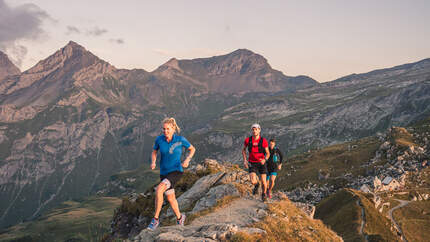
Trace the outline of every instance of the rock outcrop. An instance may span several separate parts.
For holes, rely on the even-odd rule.
[[[176,218],[168,211],[160,217],[161,227],[153,231],[145,229],[150,219],[138,214],[133,215],[139,217],[140,225],[132,225],[141,229],[128,228],[129,233],[122,235],[128,237],[130,241],[216,241],[229,240],[246,233],[251,236],[274,236],[256,225],[260,223],[266,223],[266,218],[270,217],[289,222],[289,218],[301,218],[317,224],[303,212],[288,214],[288,211],[273,211],[270,206],[277,207],[279,202],[292,204],[282,193],[275,193],[273,198],[267,203],[263,203],[260,198],[250,195],[251,188],[248,178],[248,173],[234,166],[227,164],[222,165],[213,160],[206,160],[203,164],[192,168],[192,172],[210,170],[215,173],[200,177],[188,191],[179,196],[178,201],[182,201],[179,206],[182,212],[187,214],[187,226],[164,226]],[[112,237],[108,241],[120,235],[119,231],[124,231],[124,227],[130,227],[131,224],[123,223],[117,219],[125,216],[123,206],[116,214],[112,222]],[[323,240],[343,240],[331,231],[330,237],[323,238]],[[317,234],[322,232],[319,230],[321,225],[316,225],[319,229],[308,226]],[[144,201],[137,199],[133,203],[144,203]],[[278,212],[282,213],[284,217],[278,217]],[[295,226],[301,226],[301,222],[297,222]],[[126,206],[137,206],[132,203]]]

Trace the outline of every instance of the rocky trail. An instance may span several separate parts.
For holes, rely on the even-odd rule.
[[[194,168],[198,170],[210,168],[214,172],[200,178],[185,192],[178,197],[178,203],[182,213],[188,215],[184,226],[173,225],[175,220],[171,210],[167,209],[160,217],[160,226],[153,231],[146,229],[151,218],[139,216],[138,218],[124,212],[116,214],[112,222],[112,236],[109,241],[115,241],[116,237],[135,242],[160,241],[178,241],[182,242],[203,241],[228,241],[234,239],[234,236],[248,236],[247,239],[261,236],[277,240],[326,241],[343,241],[340,237],[323,225],[321,221],[314,220],[312,212],[305,204],[293,204],[283,192],[275,192],[272,198],[264,203],[259,195],[251,195],[251,186],[248,173],[236,167],[222,165],[213,160],[206,160],[203,166]],[[142,200],[136,199],[133,203],[137,203]],[[267,227],[260,225],[264,223]],[[128,232],[124,233],[128,228]]]
[[[254,233],[265,233],[265,231],[261,229],[249,227],[248,226],[255,222],[259,221],[267,215],[267,204],[264,203],[253,197],[249,197],[245,198],[240,198],[233,201],[228,206],[206,215],[195,219],[188,226],[171,226],[161,227],[154,231],[152,231],[145,229],[130,241],[185,241],[189,242],[194,241],[213,241],[224,240],[230,237],[237,232]]]

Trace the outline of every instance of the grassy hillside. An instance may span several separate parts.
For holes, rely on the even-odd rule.
[[[324,200],[320,202],[317,208],[315,215],[316,218],[320,219],[332,229],[341,235],[345,240],[350,241],[361,241],[362,237],[358,234],[361,221],[361,214],[359,206],[356,203],[357,198],[350,192],[346,190],[342,190]]]
[[[291,202],[287,199],[276,203],[271,203],[268,208],[270,216],[265,217],[262,221],[254,224],[253,227],[259,228],[265,230],[267,233],[263,235],[259,234],[252,234],[238,233],[233,236],[232,241],[291,241],[340,241],[340,237],[331,230],[319,220],[312,219],[306,215],[303,211],[299,209]]]
[[[410,203],[406,206],[398,209],[393,212],[394,217],[401,227],[408,241],[428,241],[430,237],[430,232],[428,228],[430,228],[430,201],[415,201]]]
[[[407,180],[405,189],[401,192],[388,194],[386,195],[398,199],[412,201],[407,205],[394,211],[393,214],[394,219],[398,222],[408,241],[427,241],[430,236],[430,232],[428,229],[430,226],[430,200],[425,200],[426,194],[430,194],[430,166],[421,171],[412,173]]]
[[[318,184],[326,183],[333,184],[337,186],[342,186],[343,179],[340,177],[346,173],[350,173],[354,176],[363,175],[367,172],[365,168],[360,167],[363,163],[367,162],[374,157],[375,152],[382,143],[375,137],[368,137],[356,141],[333,145],[319,150],[315,150],[288,158],[282,169],[279,173],[275,189],[288,190],[296,187],[303,183],[311,182]],[[318,174],[321,169],[321,172],[330,174],[328,180],[319,180]]]
[[[322,220],[326,224],[333,230],[343,237],[344,241],[364,241],[364,235],[367,234],[370,241],[396,241],[397,239],[396,235],[390,230],[391,225],[389,220],[383,216],[376,210],[372,201],[363,194],[357,191],[349,189],[344,189],[318,203],[316,211],[315,217]],[[360,229],[362,221],[362,207],[364,208],[365,218],[365,224],[363,234],[360,234]],[[356,202],[358,201],[362,204],[360,205]]]
[[[364,241],[364,235],[359,233],[362,221],[361,212],[361,205],[364,209],[366,221],[363,232],[368,235],[369,241],[387,240],[391,241],[400,238],[390,230],[391,221],[387,219],[389,210],[400,204],[399,200],[412,201],[404,207],[394,210],[393,217],[398,222],[408,241],[427,241],[430,235],[427,229],[430,225],[430,200],[425,201],[427,194],[430,194],[430,166],[424,169],[408,173],[405,188],[391,192],[384,192],[376,194],[381,198],[381,204],[385,204],[379,213],[380,205],[376,209],[373,200],[373,195],[367,195],[351,189],[341,190],[318,203],[315,217],[321,219],[335,231],[339,233],[346,241]],[[370,137],[353,142],[331,146],[318,150],[292,157],[288,168],[280,174],[286,176],[279,179],[278,188],[285,189],[296,186],[302,181],[311,181],[318,184],[329,182],[337,182],[339,186],[342,180],[338,179],[318,180],[318,171],[322,170],[338,176],[343,173],[349,172],[354,176],[366,171],[359,168],[360,162],[365,162],[374,156],[377,149],[381,143],[375,138]],[[393,128],[388,137],[389,141],[397,147],[396,155],[401,155],[412,147],[426,147],[426,143],[430,134],[430,119],[426,119],[406,128],[400,127]],[[377,164],[382,164],[386,162],[385,156]],[[288,173],[292,170],[290,166],[296,167],[289,177]],[[353,165],[355,170],[350,171]],[[353,144],[355,149],[350,148]],[[425,160],[426,154],[423,154]]]
[[[51,210],[34,221],[19,224],[0,232],[0,241],[89,241],[99,241],[102,237],[109,229],[110,221],[116,208],[120,205],[121,200],[113,197],[94,197],[81,201],[67,201],[62,203],[61,206]]]

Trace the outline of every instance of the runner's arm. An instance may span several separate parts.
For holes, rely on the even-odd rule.
[[[265,153],[266,153],[264,158],[264,162],[261,163],[263,166],[264,164],[270,157],[270,152],[268,147],[265,148]]]
[[[277,150],[280,157],[280,162],[282,165],[283,160],[283,156],[282,152],[278,149]]]
[[[188,155],[184,161],[182,165],[184,167],[188,167],[190,161],[194,155],[194,154],[196,150],[194,146],[193,145],[189,145],[191,146],[188,149],[189,153],[188,151]]]
[[[278,149],[277,150],[279,155],[280,161],[280,163],[278,165],[278,169],[281,170],[282,168],[283,155],[281,151]]]
[[[266,147],[265,150],[266,154],[265,156],[266,162],[270,157],[270,152],[268,147]]]
[[[246,151],[247,147],[245,145],[242,150],[242,154],[244,163],[244,167],[247,168],[248,168],[248,162],[246,156]]]
[[[156,165],[156,159],[158,150],[157,152],[157,150],[153,150],[151,156],[151,169],[155,169]]]

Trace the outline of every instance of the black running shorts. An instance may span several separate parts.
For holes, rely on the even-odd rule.
[[[278,172],[279,168],[278,170],[278,165],[280,164],[276,163],[270,162],[272,163],[267,163],[267,167],[268,173]]]
[[[183,174],[183,172],[178,171],[174,171],[164,175],[160,175],[160,178],[161,182],[166,184],[167,186],[168,184],[168,188],[167,190],[173,189],[176,183],[179,181]]]
[[[250,162],[248,163],[249,167],[249,173],[263,174],[267,174],[267,167],[266,165],[267,161],[263,166],[261,163],[257,162]]]

